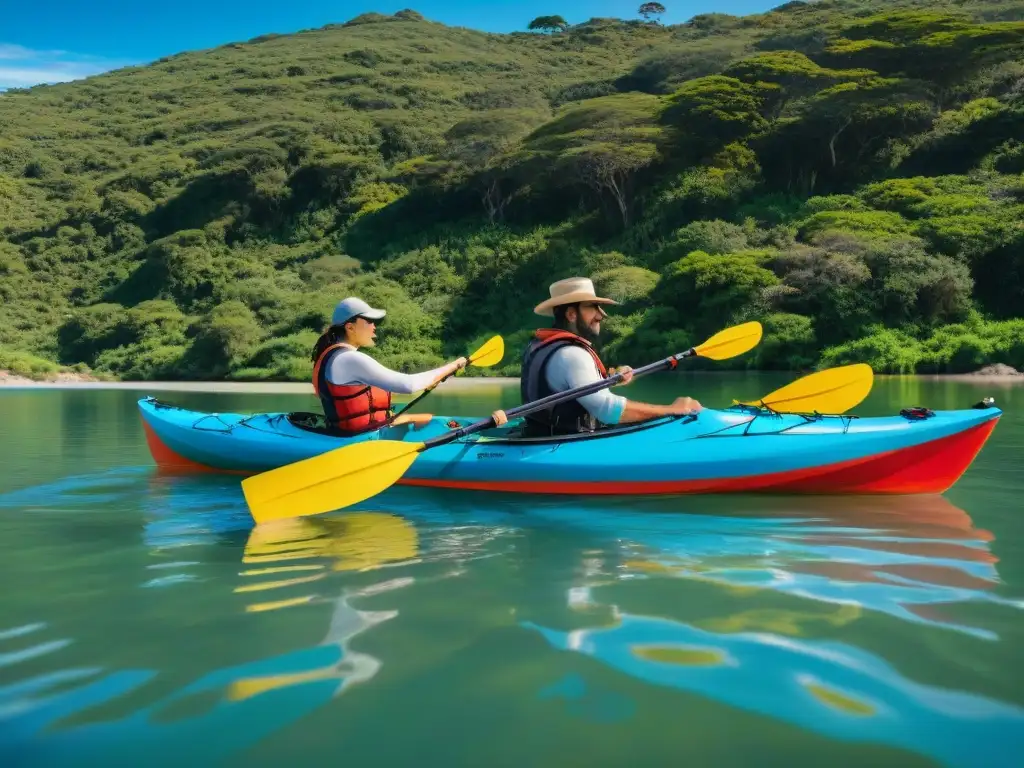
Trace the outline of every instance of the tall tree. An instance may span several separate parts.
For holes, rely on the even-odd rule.
[[[661,16],[667,11],[664,5],[658,2],[645,2],[638,7],[638,14],[649,20],[651,16]]]
[[[777,119],[791,101],[803,98],[837,83],[861,78],[874,74],[868,70],[835,70],[822,67],[803,54],[793,51],[774,51],[746,58],[732,64],[723,71],[723,75],[735,78],[751,86],[761,83],[776,86],[774,91],[761,90],[765,97],[766,112],[772,120]]]
[[[827,147],[832,169],[839,164],[837,148],[840,137],[849,130],[857,135],[854,141],[862,153],[867,146],[887,137],[902,134],[916,116],[920,122],[930,116],[925,105],[913,99],[907,84],[899,79],[873,77],[836,85],[824,90],[807,100],[802,109],[803,119],[820,129],[820,135]]]
[[[693,162],[703,159],[729,143],[742,139],[766,127],[765,111],[767,102],[779,89],[778,85],[763,83],[746,83],[734,77],[714,75],[690,80],[668,98],[663,119],[674,127],[692,155],[689,159]]]
[[[550,32],[559,31],[564,31],[569,26],[565,19],[559,15],[547,15],[534,18],[528,25],[528,30],[538,30]]]
[[[659,156],[657,146],[644,135],[628,135],[632,132],[610,132],[606,134],[598,133],[585,142],[569,149],[560,156],[558,166],[600,194],[609,193],[622,218],[623,226],[628,226],[631,219],[631,204],[635,174],[653,163]]]
[[[801,194],[813,194],[821,181],[829,188],[866,177],[885,159],[879,155],[892,141],[905,139],[930,126],[935,111],[915,81],[874,76],[835,85],[797,102],[771,133],[762,134],[755,142],[762,171],[774,184]]]
[[[442,155],[453,164],[449,167],[449,179],[471,183],[476,190],[491,222],[503,217],[505,206],[510,202],[513,192],[505,156],[530,130],[543,121],[544,116],[538,112],[522,109],[496,109],[474,115],[455,124],[444,134],[448,145]]]
[[[623,225],[627,227],[631,219],[635,175],[660,159],[662,128],[657,124],[661,99],[652,95],[633,93],[589,99],[542,126],[526,138],[515,159],[524,176],[539,174],[553,186],[580,185],[593,191],[602,199],[610,197],[622,219]]]

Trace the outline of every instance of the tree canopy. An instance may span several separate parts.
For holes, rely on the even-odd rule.
[[[564,31],[569,25],[561,15],[547,15],[534,18],[528,25],[528,29],[533,30],[539,30],[552,32],[555,31]]]
[[[338,299],[355,294],[388,309],[374,354],[387,365],[414,371],[462,354],[486,335],[501,333],[514,351],[541,321],[531,310],[556,278],[586,273],[623,302],[608,320],[604,354],[613,365],[680,350],[725,323],[761,318],[767,335],[755,355],[720,364],[785,369],[865,360],[881,371],[961,371],[991,361],[1024,367],[1024,37],[1024,9],[1009,0],[830,0],[826,3],[791,2],[757,15],[703,14],[673,26],[651,22],[665,7],[645,2],[633,19],[594,18],[572,26],[559,16],[538,16],[522,31],[498,36],[434,23],[411,11],[362,15],[342,24],[189,52],[79,81],[0,93],[0,364],[39,373],[64,364],[128,378],[309,379],[311,347]],[[518,374],[518,354],[511,354],[488,374]]]
[[[664,5],[658,2],[644,2],[639,7],[637,13],[647,19],[653,16],[661,16],[667,11]]]

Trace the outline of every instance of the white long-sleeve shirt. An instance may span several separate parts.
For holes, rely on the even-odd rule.
[[[332,355],[326,374],[329,382],[336,385],[356,384],[371,385],[394,393],[409,394],[425,389],[441,374],[444,366],[414,374],[406,374],[394,371],[382,365],[371,357],[349,346],[349,351]]]
[[[602,377],[591,355],[583,348],[572,345],[566,345],[555,351],[551,356],[544,370],[546,381],[554,391],[564,391],[600,381]],[[605,424],[617,424],[625,408],[626,398],[611,393],[609,388],[576,399],[594,418]]]

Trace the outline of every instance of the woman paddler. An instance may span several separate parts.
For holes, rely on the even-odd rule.
[[[387,425],[391,416],[391,393],[410,394],[427,388],[466,365],[466,358],[462,357],[441,367],[414,374],[405,374],[391,370],[358,349],[375,346],[376,321],[385,317],[386,311],[372,307],[358,297],[349,297],[338,303],[332,314],[331,324],[317,341],[312,354],[314,365],[312,378],[314,390],[321,402],[328,425],[335,431],[353,434],[374,430]],[[420,423],[431,418],[427,413],[399,417],[393,424],[409,421]]]

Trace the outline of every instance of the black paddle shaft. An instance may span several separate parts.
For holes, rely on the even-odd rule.
[[[510,420],[517,417],[597,392],[620,383],[624,377],[625,373],[617,373],[599,381],[571,390],[555,393],[544,398],[516,407],[505,412],[506,417]],[[495,426],[495,420],[493,416],[451,431],[424,442],[422,450],[444,444],[464,436]],[[694,347],[682,352],[633,370],[633,378],[665,369],[674,368],[680,360],[697,354]]]

